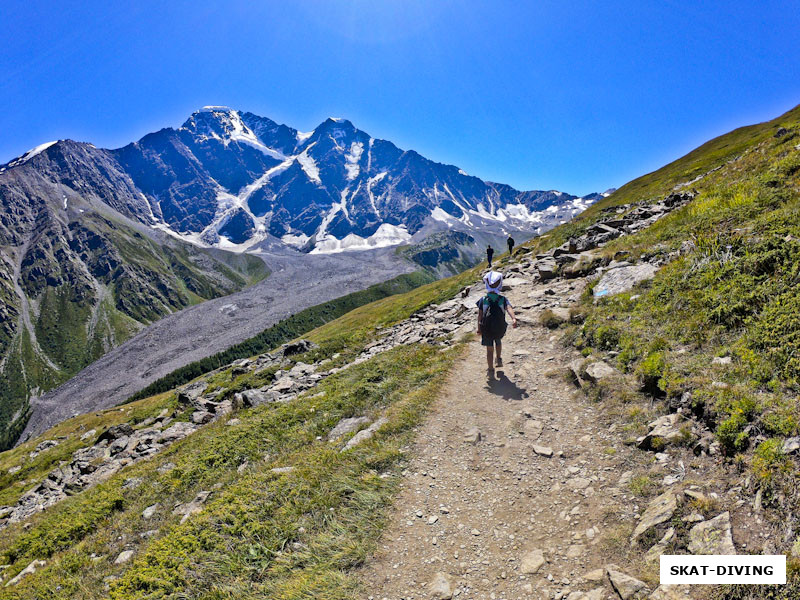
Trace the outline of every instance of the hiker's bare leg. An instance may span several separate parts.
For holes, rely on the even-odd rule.
[[[493,369],[493,348],[492,346],[488,346],[486,347],[487,355],[487,360],[489,370]]]
[[[495,341],[496,348],[497,362],[497,366],[501,366],[502,364],[502,359],[501,355],[502,349],[502,345],[500,340]]]

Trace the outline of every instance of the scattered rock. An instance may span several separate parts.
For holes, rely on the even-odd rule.
[[[149,519],[153,517],[156,513],[159,507],[159,504],[154,504],[144,509],[141,516],[145,519]]]
[[[585,368],[584,374],[584,378],[591,382],[595,383],[614,378],[619,377],[620,373],[615,369],[603,361],[598,361],[590,364]]]
[[[536,549],[531,551],[530,551],[523,555],[520,562],[520,571],[524,574],[534,574],[538,572],[540,568],[546,563],[542,549]]]
[[[677,496],[672,492],[668,491],[653,499],[648,506],[641,518],[639,523],[634,530],[631,539],[632,545],[643,534],[651,528],[667,521],[672,517],[677,507]]]
[[[548,458],[553,456],[553,452],[552,448],[544,446],[537,445],[533,445],[532,448],[535,454],[541,456],[548,457]]]
[[[587,581],[594,582],[600,582],[604,581],[606,575],[605,573],[605,569],[600,568],[589,572],[582,577]]]
[[[683,585],[672,585],[662,584],[653,592],[649,598],[649,600],[692,600],[689,591],[689,586]]]
[[[543,431],[543,423],[538,420],[527,420],[524,424],[523,428],[525,436],[531,440],[534,441],[539,438]]]
[[[338,423],[328,434],[328,440],[336,440],[345,435],[353,432],[370,423],[370,418],[363,416],[361,417],[343,418]]]
[[[726,511],[714,518],[695,525],[689,532],[689,551],[694,554],[709,554],[730,555],[737,554],[736,549],[733,543],[731,531],[730,514]]]
[[[125,550],[118,555],[114,562],[117,565],[124,564],[130,561],[134,555],[134,550]]]
[[[566,557],[571,559],[580,558],[585,553],[586,547],[582,544],[574,544],[570,545],[566,553]]]
[[[629,600],[633,599],[637,600],[646,596],[648,592],[647,585],[643,582],[615,569],[609,568],[607,571],[609,579],[613,588],[622,600]]]
[[[439,600],[450,600],[453,596],[452,587],[448,575],[442,572],[437,572],[429,585],[432,597]]]
[[[723,366],[730,365],[733,359],[729,356],[725,356],[727,357],[714,357],[712,361],[712,365],[716,365]]]
[[[464,435],[464,441],[471,444],[476,444],[481,441],[482,437],[481,433],[478,428],[474,427],[467,431]]]

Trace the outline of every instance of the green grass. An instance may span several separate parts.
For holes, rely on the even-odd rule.
[[[595,301],[588,294],[581,299],[586,321],[571,334],[578,348],[592,352],[614,351],[616,367],[639,378],[643,398],[677,400],[687,391],[693,396],[689,408],[713,430],[726,458],[740,468],[748,468],[767,499],[781,495],[792,500],[774,505],[790,514],[800,509],[796,486],[798,467],[779,452],[784,439],[797,434],[800,417],[800,227],[800,109],[796,109],[769,123],[742,129],[708,143],[681,160],[621,188],[602,205],[592,209],[582,220],[596,218],[604,206],[663,197],[676,184],[719,165],[723,166],[693,185],[700,195],[640,233],[615,239],[601,251],[607,256],[626,251],[634,260],[658,259],[666,263],[651,281],[644,282],[629,292]],[[732,587],[719,598],[756,598]],[[729,356],[732,362],[727,366],[712,365],[714,357]],[[773,136],[779,124],[790,131],[781,137]],[[566,232],[556,232],[551,243],[556,243]],[[774,598],[789,598],[781,592]]]
[[[47,567],[10,590],[10,598],[104,598],[104,581],[111,581],[111,595],[118,598],[203,597],[351,598],[357,585],[351,572],[374,548],[406,458],[405,450],[461,346],[455,343],[448,348],[423,345],[401,347],[331,376],[301,397],[287,404],[269,405],[238,412],[239,425],[211,424],[148,461],[131,466],[107,481],[62,502],[33,518],[27,530],[16,524],[6,530],[0,544],[0,562],[10,562],[9,578],[35,559],[47,558]],[[307,334],[322,347],[294,360],[318,360],[339,352],[339,363],[354,356],[385,327],[432,303],[444,301],[478,277],[477,269],[362,306]],[[175,404],[175,393],[169,392],[110,410],[71,419],[48,433],[0,456],[0,470],[23,464],[23,469],[2,481],[8,502],[83,444],[79,434],[91,428],[101,429],[123,420],[140,420]],[[365,414],[390,419],[373,440],[345,454],[321,439],[341,418]],[[208,380],[226,396],[246,387],[262,385],[272,377],[272,372],[237,375],[229,367],[213,374]],[[177,502],[187,502],[201,489],[214,491],[204,511],[181,525],[170,509]],[[40,440],[61,437],[61,443],[32,460],[25,457]],[[118,553],[130,545],[137,550],[135,563],[122,568],[112,563]],[[152,522],[142,520],[141,510],[157,501],[163,507]],[[298,467],[292,474],[275,475],[270,468],[289,465]],[[145,483],[135,488],[123,488],[124,480],[139,476]],[[169,461],[177,466],[164,474],[156,469]],[[143,539],[139,534],[158,528],[158,534]],[[246,461],[249,466],[241,475],[236,469]]]
[[[31,529],[10,528],[0,543],[3,562],[11,562],[10,573],[16,573],[35,557],[48,559],[48,566],[7,591],[10,598],[95,598],[104,597],[102,580],[110,575],[120,576],[111,583],[111,598],[235,597],[240,598],[349,598],[358,585],[349,572],[364,561],[374,547],[406,459],[404,450],[460,349],[457,345],[447,350],[421,345],[396,349],[331,377],[292,403],[266,406],[239,412],[240,425],[212,424],[149,461],[135,465],[108,481],[63,502],[35,518]],[[388,422],[372,440],[346,453],[338,452],[341,445],[319,440],[342,418],[362,414],[387,416]],[[190,500],[201,489],[214,490],[203,512],[182,524],[169,512],[174,502]],[[123,546],[137,548],[136,560],[125,569],[112,563]],[[163,508],[153,522],[145,522],[140,515],[143,508],[158,501]],[[145,483],[134,489],[122,488],[128,477],[142,477]],[[278,475],[269,470],[276,466],[296,466],[295,472]],[[169,461],[177,467],[161,475],[155,468]],[[155,527],[160,532],[144,540],[138,534]],[[251,465],[241,476],[236,469],[246,460]]]
[[[43,392],[58,386],[111,349],[136,333],[142,326],[189,305],[230,293],[256,282],[268,275],[266,265],[256,256],[238,256],[224,251],[205,251],[171,239],[160,245],[122,223],[94,214],[69,225],[75,248],[66,248],[58,240],[51,246],[46,235],[39,246],[33,245],[23,264],[21,284],[32,303],[31,318],[39,346],[48,360],[35,350],[28,332],[5,323],[0,331],[0,349],[6,360],[0,374],[0,449],[12,446],[28,420],[28,397],[33,391]],[[18,323],[17,300],[6,285],[0,285],[0,301]],[[106,288],[108,295],[101,295],[83,269],[66,259],[73,251],[79,253],[98,285]],[[0,284],[10,275],[3,269],[0,273]]]

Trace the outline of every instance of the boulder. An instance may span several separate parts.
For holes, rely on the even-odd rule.
[[[596,361],[585,367],[584,374],[584,378],[592,383],[596,383],[615,378],[620,376],[620,372],[615,369],[603,361]]]
[[[694,554],[709,554],[730,555],[737,554],[732,538],[730,518],[730,514],[726,511],[714,518],[695,525],[689,532],[689,551]]]
[[[429,585],[430,592],[432,597],[438,600],[450,600],[453,596],[452,588],[448,575],[442,572],[437,572]]]
[[[649,591],[645,583],[616,569],[608,568],[607,573],[612,586],[622,600],[636,600],[646,597]]]
[[[18,584],[22,579],[28,575],[35,573],[37,569],[38,569],[46,565],[46,561],[42,560],[34,560],[26,566],[22,571],[13,578],[6,583],[4,587],[7,587]]]
[[[193,432],[198,428],[196,424],[185,422],[179,422],[172,425],[167,429],[162,432],[159,436],[158,441],[160,443],[168,444],[184,438]]]
[[[654,527],[671,519],[677,508],[677,497],[673,492],[669,491],[658,496],[651,501],[641,518],[632,535],[631,540],[632,545],[643,534],[651,528]]]
[[[302,339],[286,344],[281,347],[280,351],[283,357],[288,357],[293,355],[305,353],[317,348],[318,348],[318,345],[306,339]]]
[[[473,427],[468,430],[464,435],[464,441],[470,444],[474,445],[481,441],[482,437],[481,433],[477,427]]]
[[[242,405],[249,407],[258,406],[277,400],[278,395],[270,391],[264,391],[257,389],[250,389],[242,391],[240,394]]]
[[[782,446],[782,454],[789,454],[796,453],[800,448],[800,437],[793,437],[785,440]]]
[[[213,414],[207,411],[203,410],[200,410],[193,412],[191,418],[193,423],[199,425],[205,424],[209,422],[213,419]]]
[[[388,422],[388,419],[381,417],[373,423],[369,427],[358,432],[350,439],[342,450],[343,451],[349,450],[374,436],[378,429]]]
[[[524,574],[534,574],[538,572],[540,568],[546,563],[542,549],[534,549],[523,555],[520,561],[520,571]]]
[[[606,295],[612,295],[621,293],[632,289],[637,283],[652,278],[657,271],[656,267],[648,263],[641,264],[611,269],[604,273],[600,280],[593,289],[593,294],[596,299]]]
[[[127,563],[133,558],[134,554],[134,550],[125,550],[118,555],[114,562],[114,564],[118,565]]]
[[[183,515],[179,523],[183,523],[192,515],[200,512],[203,506],[211,493],[211,491],[200,491],[191,502],[176,505],[172,512],[173,515]]]
[[[675,536],[675,528],[670,528],[658,543],[651,547],[645,555],[645,561],[649,563],[653,563],[658,561],[660,556],[666,552],[669,543]]]
[[[343,418],[338,423],[328,434],[328,440],[335,440],[345,435],[353,432],[370,423],[370,418],[363,416],[361,417]]]
[[[97,442],[99,443],[105,440],[112,441],[129,436],[133,433],[133,429],[131,425],[127,423],[121,423],[123,424],[116,425],[109,428],[98,438]]]
[[[551,256],[537,261],[536,266],[538,272],[541,280],[545,281],[553,278],[557,276],[558,267],[555,261]]]

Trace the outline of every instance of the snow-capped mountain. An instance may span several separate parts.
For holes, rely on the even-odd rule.
[[[448,229],[530,237],[572,217],[602,195],[597,194],[581,198],[557,191],[522,191],[471,176],[455,166],[436,163],[411,150],[403,151],[389,141],[374,138],[344,119],[329,118],[308,134],[251,113],[213,106],[196,112],[178,129],[166,128],[111,153],[145,196],[153,216],[148,224],[197,244],[239,250],[257,249],[262,242],[279,240],[287,245],[316,253],[387,246],[417,240],[434,231]]]

